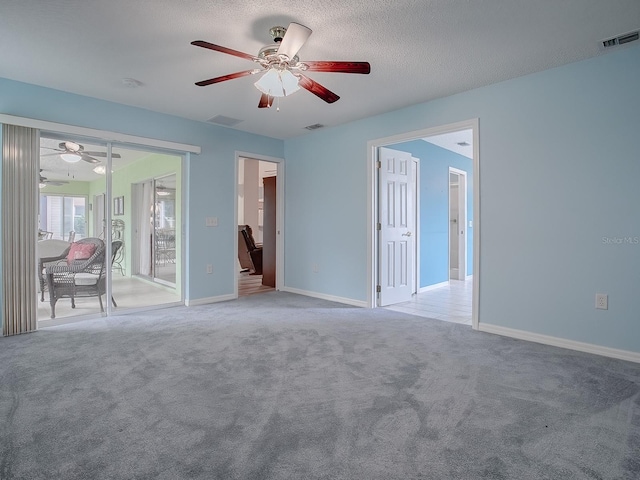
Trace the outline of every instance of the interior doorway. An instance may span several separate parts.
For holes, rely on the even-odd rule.
[[[237,297],[279,289],[282,284],[282,246],[283,196],[284,192],[283,183],[284,164],[282,160],[263,156],[237,154],[236,213],[237,221],[236,290]]]
[[[418,301],[420,296],[436,290],[448,305],[459,297],[468,303],[468,321],[474,328],[478,328],[479,268],[478,248],[479,244],[479,172],[478,119],[407,133],[368,142],[370,161],[370,234],[368,240],[371,255],[369,271],[371,286],[368,304],[372,307],[385,305],[381,299],[383,274],[385,269],[383,252],[389,245],[380,235],[382,213],[380,208],[381,192],[386,185],[380,185],[380,146],[407,152],[420,159],[420,179],[419,196],[414,197],[415,206],[418,211],[416,230],[416,279],[418,283],[417,294],[412,297],[412,308],[419,308]],[[450,167],[457,175],[456,184],[451,190],[455,190],[456,219],[456,238],[455,263],[451,258],[450,246],[452,242],[450,208]],[[440,143],[453,139],[456,134],[466,134],[465,139],[456,141],[454,147],[448,148]],[[457,266],[456,279],[451,278],[451,266],[454,262]],[[432,161],[434,150],[442,153],[437,163]],[[450,309],[455,317],[462,311]],[[453,163],[445,163],[448,158],[454,158]],[[447,290],[446,295],[442,295],[444,286]],[[463,165],[468,162],[468,168]]]

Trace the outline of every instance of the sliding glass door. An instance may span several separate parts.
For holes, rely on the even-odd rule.
[[[106,275],[105,254],[102,239],[91,236],[93,218],[93,206],[90,200],[96,191],[104,192],[106,188],[105,178],[96,173],[95,169],[106,161],[106,148],[104,144],[95,143],[88,139],[72,138],[42,134],[40,140],[39,202],[38,233],[36,252],[38,263],[39,287],[38,321],[99,314],[106,311],[105,297]]]
[[[55,303],[55,319],[101,313],[100,300],[105,314],[111,311],[146,308],[182,302],[181,245],[181,186],[182,156],[139,149],[133,146],[97,142],[93,139],[60,137],[54,134],[42,134],[41,143],[40,240],[55,240],[59,249],[66,250],[75,242],[93,238],[105,245],[104,268],[100,273],[95,294],[74,298],[74,306],[69,298],[60,298]],[[49,320],[51,315],[50,296],[44,281],[38,320]],[[147,184],[148,201],[144,201],[139,185]],[[90,283],[94,278],[84,279],[80,276],[72,281]]]

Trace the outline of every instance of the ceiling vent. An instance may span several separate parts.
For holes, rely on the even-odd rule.
[[[626,44],[631,42],[636,41],[640,38],[640,32],[638,31],[628,33],[609,39],[602,41],[602,47],[606,49],[612,47]]]
[[[206,121],[209,123],[217,124],[223,126],[230,127],[234,126],[242,122],[243,120],[233,118],[221,115],[217,115]]]
[[[470,146],[470,143],[469,143],[465,141],[460,141],[462,142],[457,142],[457,145],[463,147]]]
[[[305,129],[310,130],[314,130],[319,129],[324,127],[324,125],[318,123],[304,127]]]

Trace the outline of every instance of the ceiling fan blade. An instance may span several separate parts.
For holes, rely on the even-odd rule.
[[[100,163],[100,161],[88,155],[84,152],[83,151],[80,155],[82,159],[83,160],[89,163],[95,164],[96,163]]]
[[[313,72],[327,72],[361,74],[370,74],[370,64],[366,62],[329,61],[304,61],[303,64],[308,67],[304,71]]]
[[[96,152],[84,151],[82,152],[86,154],[95,157],[102,157],[106,158],[107,156],[106,152]],[[112,153],[112,158],[121,158],[121,155],[117,153]]]
[[[293,59],[303,45],[307,40],[313,31],[307,27],[297,23],[290,23],[279,47],[277,53],[279,55],[286,55],[289,59]]]
[[[302,74],[299,74],[299,85],[328,103],[333,103],[339,99],[340,97],[336,94],[332,92],[325,87],[306,76]]]
[[[260,59],[256,56],[225,47],[217,45],[201,40],[191,42],[192,46],[193,45],[217,51],[249,60],[260,63]]]
[[[274,97],[269,95],[265,93],[262,93],[259,103],[258,108],[267,108],[271,107],[273,103]]]
[[[56,155],[60,155],[62,153],[66,153],[63,151],[58,151],[51,153],[41,154],[40,157],[52,156]]]
[[[217,77],[211,79],[200,81],[195,83],[195,85],[200,86],[205,86],[221,82],[238,78],[256,73],[256,69],[251,69],[253,70],[248,70]]]

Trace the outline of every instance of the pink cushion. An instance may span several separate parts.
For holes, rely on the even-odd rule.
[[[96,245],[92,243],[72,243],[69,251],[67,257],[67,263],[70,264],[75,260],[85,260],[89,258],[94,254],[96,249]]]

